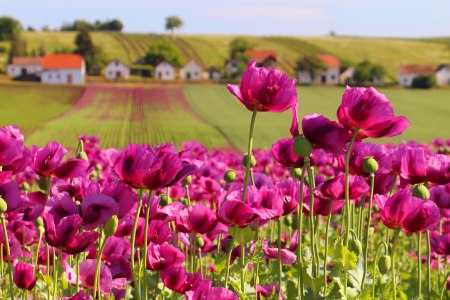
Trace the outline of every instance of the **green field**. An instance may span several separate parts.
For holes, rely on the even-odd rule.
[[[398,67],[402,64],[427,64],[436,65],[450,62],[449,39],[445,38],[437,39],[412,39],[337,37],[324,36],[320,37],[287,37],[265,36],[244,36],[259,49],[275,50],[278,54],[279,69],[293,77],[295,62],[304,54],[331,53],[337,55],[344,63],[355,64],[365,59],[384,65],[388,73],[386,79],[389,83],[395,81]],[[143,34],[108,32],[93,32],[92,37],[95,44],[102,46],[108,60],[119,58],[129,65],[144,56],[150,45],[159,41],[168,41],[173,43],[180,51],[186,62],[191,59],[195,60],[205,67],[215,66],[221,68],[228,55],[228,45],[235,36],[223,35],[177,35],[173,36],[160,34]],[[27,41],[28,51],[38,51],[41,46],[49,53],[64,49],[74,50],[75,32],[23,32],[23,38]],[[0,53],[0,68],[4,68],[6,64],[7,52]],[[0,46],[7,50],[9,46],[7,42],[0,42]]]

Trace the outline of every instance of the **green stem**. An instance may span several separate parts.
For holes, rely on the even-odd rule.
[[[361,285],[361,289],[363,289],[367,271],[368,259],[368,253],[370,234],[371,218],[372,210],[372,206],[374,190],[374,173],[370,174],[370,194],[369,199],[368,218],[366,232],[365,242],[364,253],[364,268],[362,280]],[[363,209],[361,206],[361,210]]]
[[[308,172],[308,181],[309,187],[310,205],[309,222],[310,230],[310,243],[312,259],[312,274],[315,279],[317,276],[317,266],[315,245],[315,241],[314,218],[314,184],[315,186],[314,180],[313,169],[310,165],[310,161],[309,157],[305,157],[305,167],[307,168]]]
[[[76,292],[78,293],[80,291],[79,288],[79,276],[80,260],[80,254],[77,254],[76,257]]]
[[[427,269],[428,293],[428,300],[432,299],[431,298],[432,281],[431,280],[431,255],[430,238],[430,234],[429,230],[426,231],[427,241]]]
[[[156,300],[158,295],[158,286],[160,274],[160,273],[159,269],[156,274],[156,280],[154,294],[154,299]]]
[[[298,271],[298,292],[300,300],[302,300],[304,295],[303,284],[302,263],[303,265],[302,252],[302,240],[303,234],[302,236],[303,224],[303,212],[302,214],[304,198],[303,200],[304,188],[305,170],[303,167],[300,180],[299,195],[300,199],[299,200],[299,204],[297,208],[297,220],[298,224],[297,228],[298,232],[298,245],[297,249]]]
[[[254,283],[256,289],[259,283],[259,271],[260,267],[259,262],[258,260],[256,263],[255,272],[255,274]],[[255,243],[258,243],[259,237],[259,223],[257,220],[256,224],[255,237]]]
[[[378,244],[376,252],[374,259],[373,270],[372,291],[372,298],[375,299],[375,292],[376,274],[376,269],[378,254],[381,247],[382,246],[384,246],[386,255],[387,255],[388,250],[388,246],[386,242],[383,241]]]
[[[53,299],[57,299],[57,285],[58,281],[57,279],[58,275],[58,271],[57,262],[61,262],[62,253],[62,249],[60,247],[58,250],[58,260],[56,260],[55,248],[53,248],[53,289]]]
[[[422,299],[422,285],[421,266],[421,255],[422,255],[421,251],[422,235],[420,231],[418,234],[418,252],[417,256],[418,256],[417,262],[418,276],[418,299]]]
[[[447,273],[442,284],[441,294],[440,299],[442,300],[444,299],[445,291],[447,290],[446,285],[447,279],[448,279],[450,275],[450,271],[449,273]]]
[[[236,231],[236,227],[234,227],[233,230],[230,249],[227,249],[228,251],[227,259],[226,264],[226,271],[225,284],[225,288],[228,288],[229,276],[230,266],[231,256],[234,244],[235,237]]]
[[[106,242],[107,238],[100,240],[100,245],[99,250],[97,254],[96,268],[94,280],[94,300],[96,296],[96,292],[98,291],[99,300],[101,296],[100,287],[100,273],[101,259],[102,255]],[[104,229],[100,228],[101,231],[104,231],[102,230]]]
[[[200,271],[200,274],[203,278],[203,273],[202,258],[202,251],[200,247],[198,249],[198,263]]]
[[[240,235],[240,242],[241,254],[240,258],[241,266],[241,276],[240,280],[241,284],[241,291],[244,292],[245,288],[245,247],[244,236],[241,230]]]
[[[282,271],[281,252],[281,240],[282,226],[281,217],[277,219],[278,227],[278,298],[282,299],[281,298],[281,294],[282,288],[281,289],[282,283]]]
[[[135,254],[135,243],[137,226],[139,218],[140,210],[141,210],[143,194],[143,190],[141,189],[140,188],[138,203],[134,221],[131,239],[131,265],[133,276],[133,280],[136,288],[138,283],[136,279],[136,274],[134,274],[135,270],[135,264],[134,260]],[[140,294],[138,291],[136,294],[138,300],[140,299]]]
[[[392,244],[391,265],[391,275],[392,279],[393,295],[393,299],[396,300],[396,289],[395,270],[395,248],[396,244],[400,231],[398,230],[396,230],[394,236]]]
[[[148,195],[148,197],[146,205],[145,220],[144,235],[144,244],[143,261],[144,283],[144,299],[147,300],[148,298],[148,292],[146,270],[146,261],[148,249],[148,228],[150,211],[151,205],[152,191],[150,191]]]
[[[349,186],[349,163],[351,152],[353,145],[358,133],[359,129],[355,129],[352,136],[347,148],[346,152],[345,161],[345,202],[346,224],[345,229],[344,244],[347,249],[348,247],[349,231],[351,226],[350,221],[351,223],[350,216],[351,218],[350,211]],[[346,298],[347,296],[347,291],[348,273],[344,271],[344,292]]]
[[[242,202],[245,202],[250,172],[251,164],[252,149],[253,139],[253,131],[257,112],[258,106],[258,104],[254,104],[252,116],[250,126],[248,142],[247,161],[245,173],[243,190],[242,195]]]
[[[364,195],[361,200],[359,212],[359,217],[358,215],[359,220],[358,227],[358,240],[362,241],[363,239],[362,233],[363,229],[363,223],[364,207],[366,198]]]
[[[194,248],[195,238],[195,234],[196,233],[192,232],[190,234],[190,249],[189,253],[190,259],[190,273],[194,273],[194,255],[195,257]]]
[[[5,218],[3,213],[0,214],[0,218],[2,225],[5,242],[6,250],[6,254],[8,261],[9,272],[8,273],[9,277],[10,297],[11,300],[14,300],[13,287],[13,280],[12,275],[13,271],[10,254],[10,250],[9,239],[6,226]]]
[[[324,277],[324,287],[325,291],[327,287],[327,265],[328,249],[328,245],[329,239],[328,237],[330,224],[332,212],[333,204],[334,199],[330,199],[330,205],[328,214],[327,219],[325,237],[325,253],[323,265]]]

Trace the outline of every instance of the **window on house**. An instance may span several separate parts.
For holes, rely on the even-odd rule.
[[[51,79],[52,78],[52,74],[50,72],[48,75],[48,79]]]
[[[56,79],[60,79],[60,74],[58,72],[56,75]]]
[[[333,80],[335,79],[335,76],[333,75],[331,75],[330,79]]]
[[[166,75],[169,76],[169,71],[166,71]]]

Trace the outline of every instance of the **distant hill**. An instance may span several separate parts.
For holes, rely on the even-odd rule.
[[[379,38],[371,38],[331,36],[311,37],[251,36],[245,37],[256,45],[256,49],[269,49],[278,52],[279,68],[293,77],[295,63],[302,54],[327,53],[335,54],[346,64],[355,64],[366,58],[384,66],[388,72],[387,81],[395,81],[398,66],[402,64],[428,64],[437,65],[443,63],[450,63],[450,38],[411,39]],[[215,66],[221,68],[228,54],[228,43],[236,36],[212,35],[180,35],[140,34],[112,32],[92,32],[94,43],[102,45],[109,59],[118,58],[129,64],[134,62],[143,56],[151,44],[162,40],[171,41],[180,51],[187,62],[190,58],[195,60],[205,67]],[[48,53],[63,49],[74,49],[74,39],[77,32],[24,32],[23,37],[27,41],[28,51],[37,50],[43,45]],[[4,49],[0,54],[0,68],[6,66],[8,43],[0,41],[0,49]]]

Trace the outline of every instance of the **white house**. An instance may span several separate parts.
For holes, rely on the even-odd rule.
[[[439,86],[450,85],[450,64],[441,64],[443,65],[439,65],[435,73],[436,80],[436,84]]]
[[[298,70],[297,74],[298,84],[318,84],[337,85],[339,84],[340,66],[340,60],[335,56],[331,54],[320,54],[319,57],[322,61],[326,69],[317,71],[313,76],[310,71],[306,70]]]
[[[239,70],[239,61],[236,59],[229,59],[231,60],[226,60],[224,64],[224,73],[225,77],[235,77],[237,74]]]
[[[42,57],[12,57],[12,63],[7,66],[7,73],[10,78],[14,78],[19,76],[34,75],[40,78],[42,68],[41,65]]]
[[[354,73],[354,69],[353,67],[349,67],[343,71],[339,76],[339,83],[342,85],[346,85],[350,83],[353,79]]]
[[[180,78],[183,80],[201,80],[202,78],[202,74],[203,70],[201,66],[191,59],[189,62],[180,69]]]
[[[105,78],[108,80],[124,80],[128,79],[130,74],[130,70],[127,65],[125,65],[122,61],[118,59],[115,59],[105,66]]]
[[[174,80],[175,78],[175,69],[170,63],[166,61],[163,61],[156,65],[154,72],[156,80]]]
[[[221,79],[222,77],[222,75],[220,71],[215,67],[211,67],[207,69],[208,70],[204,72],[204,78],[210,80],[217,80],[217,81]]]
[[[85,82],[85,64],[84,60],[82,56],[77,54],[51,54],[49,55],[45,55],[42,59],[42,65],[41,82],[45,83],[56,84],[81,84]]]
[[[399,67],[398,72],[398,80],[400,85],[407,87],[411,87],[414,79],[418,76],[433,76],[434,74],[434,69],[432,66],[428,65],[403,65]]]

